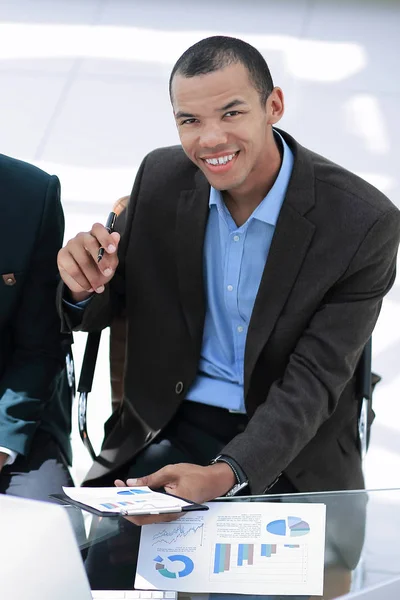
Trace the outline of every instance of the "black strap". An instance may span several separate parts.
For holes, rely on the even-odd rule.
[[[359,362],[358,369],[359,374],[358,387],[359,394],[361,398],[365,398],[372,402],[372,374],[371,370],[372,356],[372,338],[370,338],[365,346]]]
[[[97,358],[101,335],[101,331],[88,333],[84,356],[81,369],[78,387],[78,392],[80,393],[85,392],[87,393],[91,392]]]

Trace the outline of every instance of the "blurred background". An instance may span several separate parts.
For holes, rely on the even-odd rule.
[[[218,34],[238,36],[257,47],[267,59],[275,84],[283,88],[286,98],[286,113],[280,125],[297,139],[300,143],[354,171],[384,192],[400,207],[399,145],[400,133],[400,81],[397,64],[400,53],[400,1],[391,0],[201,0],[0,0],[0,152],[31,162],[60,178],[66,222],[66,240],[98,221],[104,222],[116,198],[130,193],[136,171],[145,154],[156,147],[179,143],[168,97],[168,77],[173,64],[185,49],[203,37]],[[400,487],[400,277],[385,302],[373,339],[373,369],[383,377],[374,395],[376,418],[366,465],[367,487]],[[108,362],[108,332],[103,333],[94,389],[89,398],[89,432],[96,450],[100,447],[103,424],[111,410]],[[91,462],[76,433],[76,406],[74,416],[74,478],[78,484]],[[74,351],[78,376],[86,334],[76,334]]]

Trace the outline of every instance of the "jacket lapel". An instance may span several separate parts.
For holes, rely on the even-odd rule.
[[[244,389],[246,396],[251,375],[257,360],[270,335],[294,284],[313,236],[315,227],[304,215],[314,206],[314,175],[311,160],[306,150],[300,146],[289,136],[284,132],[280,131],[296,156],[291,178],[278,220],[251,317],[246,343]]]
[[[205,296],[203,270],[203,249],[205,232],[209,210],[209,194],[210,186],[201,171],[197,171],[194,180],[194,188],[182,191],[179,198],[176,228],[176,255],[178,270],[178,283],[182,307],[186,322],[197,353],[200,353],[205,313]]]

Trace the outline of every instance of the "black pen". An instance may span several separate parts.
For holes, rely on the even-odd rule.
[[[107,229],[108,233],[112,233],[113,232],[117,216],[117,212],[110,212],[106,222],[105,227]],[[104,247],[100,247],[98,251],[97,260],[98,264],[100,262],[103,257],[105,251]]]

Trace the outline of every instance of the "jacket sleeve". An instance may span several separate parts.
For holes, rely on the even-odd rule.
[[[366,234],[344,275],[330,291],[316,312],[300,338],[291,356],[283,377],[272,384],[265,402],[259,406],[244,432],[236,437],[223,449],[222,453],[235,459],[246,473],[253,494],[262,493],[294,459],[315,435],[320,427],[334,412],[343,389],[353,375],[363,348],[371,335],[379,314],[383,298],[393,285],[396,269],[396,258],[400,232],[400,213],[396,208],[382,215]],[[356,411],[357,407],[349,406],[348,411]]]
[[[36,240],[31,253],[31,260],[27,268],[27,275],[12,325],[12,350],[7,360],[7,365],[0,381],[0,445],[23,455],[27,454],[33,436],[41,420],[41,416],[51,396],[53,383],[65,364],[65,360],[60,329],[60,321],[56,311],[55,296],[58,282],[57,253],[62,244],[64,228],[64,219],[60,199],[60,186],[58,178],[54,176],[49,179],[43,206],[43,210]]]

